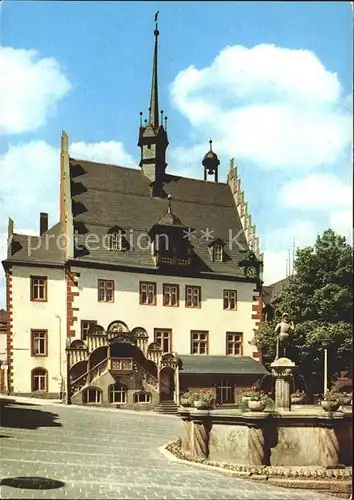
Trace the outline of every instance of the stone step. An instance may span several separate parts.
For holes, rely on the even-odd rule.
[[[159,413],[170,414],[176,415],[178,413],[177,411],[178,407],[173,400],[164,400],[166,401],[161,401],[159,405],[155,408],[155,411]]]

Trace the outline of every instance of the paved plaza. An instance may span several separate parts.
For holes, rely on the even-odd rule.
[[[181,422],[177,417],[115,410],[37,403],[19,399],[7,398],[2,400],[1,421],[1,498],[49,498],[58,499],[67,498],[170,499],[305,499],[316,499],[329,500],[335,497],[308,491],[284,489],[253,481],[234,478],[169,460],[160,452],[158,448],[181,433]],[[43,478],[38,480],[15,479],[20,478]]]

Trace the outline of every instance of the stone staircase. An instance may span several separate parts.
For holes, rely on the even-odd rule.
[[[178,407],[175,402],[171,399],[171,400],[162,400],[158,406],[156,406],[155,411],[158,413],[173,415],[177,415],[177,411]]]
[[[109,373],[114,377],[121,374],[132,373],[137,373],[148,386],[148,391],[158,391],[158,380],[143,367],[132,358],[106,358],[93,367],[92,369],[86,372],[71,383],[71,398],[74,398],[94,384],[97,380]]]

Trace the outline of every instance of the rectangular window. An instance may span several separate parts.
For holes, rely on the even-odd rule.
[[[226,354],[228,355],[232,355],[236,356],[238,355],[242,355],[243,351],[242,347],[243,339],[243,334],[238,332],[227,332],[226,335]]]
[[[98,282],[98,301],[101,302],[114,302],[114,281],[112,280],[105,280],[99,279]]]
[[[170,329],[155,329],[154,332],[154,338],[155,342],[159,344],[163,353],[171,353],[172,351],[172,330]]]
[[[208,354],[208,332],[206,331],[191,331],[191,354]]]
[[[188,284],[185,288],[185,306],[189,308],[200,308],[201,306],[201,287],[199,286],[188,286]]]
[[[85,341],[87,337],[88,332],[91,326],[92,325],[96,325],[97,323],[97,321],[93,320],[81,320],[81,340]]]
[[[125,404],[126,402],[126,397],[127,391],[126,387],[118,384],[110,386],[109,387],[109,399],[110,403]]]
[[[174,307],[178,307],[179,305],[179,285],[164,284],[163,287],[163,305],[165,306]]]
[[[47,277],[35,276],[31,276],[30,279],[30,300],[33,301],[39,301],[43,302],[47,301]]]
[[[223,293],[223,306],[224,310],[236,310],[237,308],[237,291],[235,290],[224,290]]]
[[[33,356],[44,357],[48,356],[48,334],[47,330],[31,330],[31,355]]]
[[[139,303],[142,305],[156,305],[156,283],[152,282],[140,282],[139,287]]]
[[[41,368],[39,368],[32,371],[32,391],[47,391],[48,382],[47,377],[48,376],[47,371]]]
[[[234,403],[234,384],[230,381],[226,379],[221,379],[217,385],[217,389],[216,393],[217,397],[217,402],[222,404],[225,403]]]

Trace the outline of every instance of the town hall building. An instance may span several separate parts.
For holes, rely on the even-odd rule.
[[[158,101],[158,25],[154,32],[153,74],[148,118],[144,121],[141,113],[138,137],[141,159],[138,168],[104,164],[70,157],[68,136],[62,132],[60,158],[60,221],[50,226],[47,213],[40,213],[39,236],[18,235],[10,218],[8,228],[8,256],[3,262],[7,287],[7,332],[6,349],[9,393],[56,398],[65,394],[74,404],[105,404],[123,408],[146,409],[178,404],[181,392],[206,388],[214,391],[218,404],[235,403],[238,392],[268,374],[261,363],[260,354],[251,343],[261,319],[262,307],[262,273],[263,257],[233,159],[225,182],[219,181],[219,160],[210,141],[209,148],[201,163],[201,180],[169,174],[167,166],[168,135]]]

